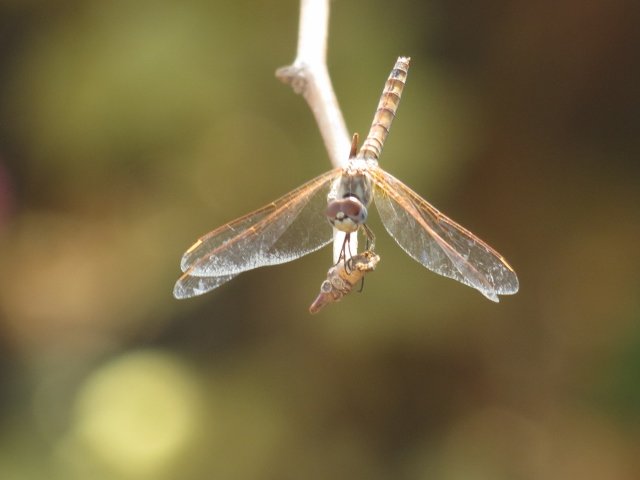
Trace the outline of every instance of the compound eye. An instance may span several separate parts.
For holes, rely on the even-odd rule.
[[[326,210],[326,215],[331,219],[336,219],[349,218],[355,220],[359,220],[363,218],[363,214],[364,208],[361,202],[355,198],[349,196],[348,198],[335,200],[329,203]]]
[[[358,200],[354,198],[346,198],[342,200],[342,210],[348,217],[353,219],[360,218],[362,215],[363,208],[362,203]]]
[[[321,283],[320,291],[323,293],[329,293],[331,292],[333,287],[332,286],[331,282],[328,280],[324,280],[322,284]]]

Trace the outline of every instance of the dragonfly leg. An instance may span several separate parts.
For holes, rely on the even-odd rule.
[[[334,266],[337,266],[341,261],[345,261],[346,260],[346,256],[347,244],[349,241],[350,234],[348,232],[344,237],[343,241],[338,258]]]
[[[371,229],[365,224],[362,224],[363,229],[366,239],[366,250],[372,251],[373,252],[375,248],[375,235]]]
[[[350,241],[351,235],[350,233],[346,235],[345,250],[345,254],[343,260],[346,273],[349,275],[352,273],[353,263],[353,254],[351,251],[351,245]],[[347,249],[348,251],[348,259],[347,256]]]
[[[338,266],[342,261],[347,274],[351,274],[353,267],[353,254],[350,248],[351,247],[350,238],[351,234],[347,233],[344,238],[343,242],[337,262],[334,266]]]

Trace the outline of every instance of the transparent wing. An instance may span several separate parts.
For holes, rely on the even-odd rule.
[[[332,239],[332,229],[329,223],[325,221],[326,197],[332,180],[340,173],[340,169],[334,169],[312,180],[270,204],[216,229],[198,240],[182,257],[181,267],[185,275],[178,281],[177,288],[181,282],[192,286],[193,281],[187,281],[184,277],[228,277],[258,267],[288,262],[314,251],[329,243]],[[212,289],[231,278],[219,281],[212,280],[202,285]]]
[[[188,298],[204,294],[211,290],[212,290],[238,275],[226,275],[215,277],[196,277],[185,274],[178,279],[175,285],[173,293],[175,298],[180,299]]]
[[[372,168],[367,172],[375,185],[374,194],[376,206],[385,228],[403,250],[422,265],[439,274],[456,280],[478,290],[486,297],[498,303],[498,294],[512,294],[518,292],[519,284],[516,274],[503,257],[480,239],[444,215],[396,178],[379,168]]]

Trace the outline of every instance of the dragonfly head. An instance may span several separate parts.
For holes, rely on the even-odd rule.
[[[360,226],[366,221],[367,215],[367,208],[356,196],[350,195],[340,199],[335,199],[330,201],[325,212],[330,223],[337,229],[346,233],[352,233],[357,231]]]

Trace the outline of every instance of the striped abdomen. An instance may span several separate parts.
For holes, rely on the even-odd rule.
[[[368,135],[360,150],[358,157],[378,160],[399,104],[402,92],[405,84],[411,57],[399,57],[396,62],[385,85]]]

